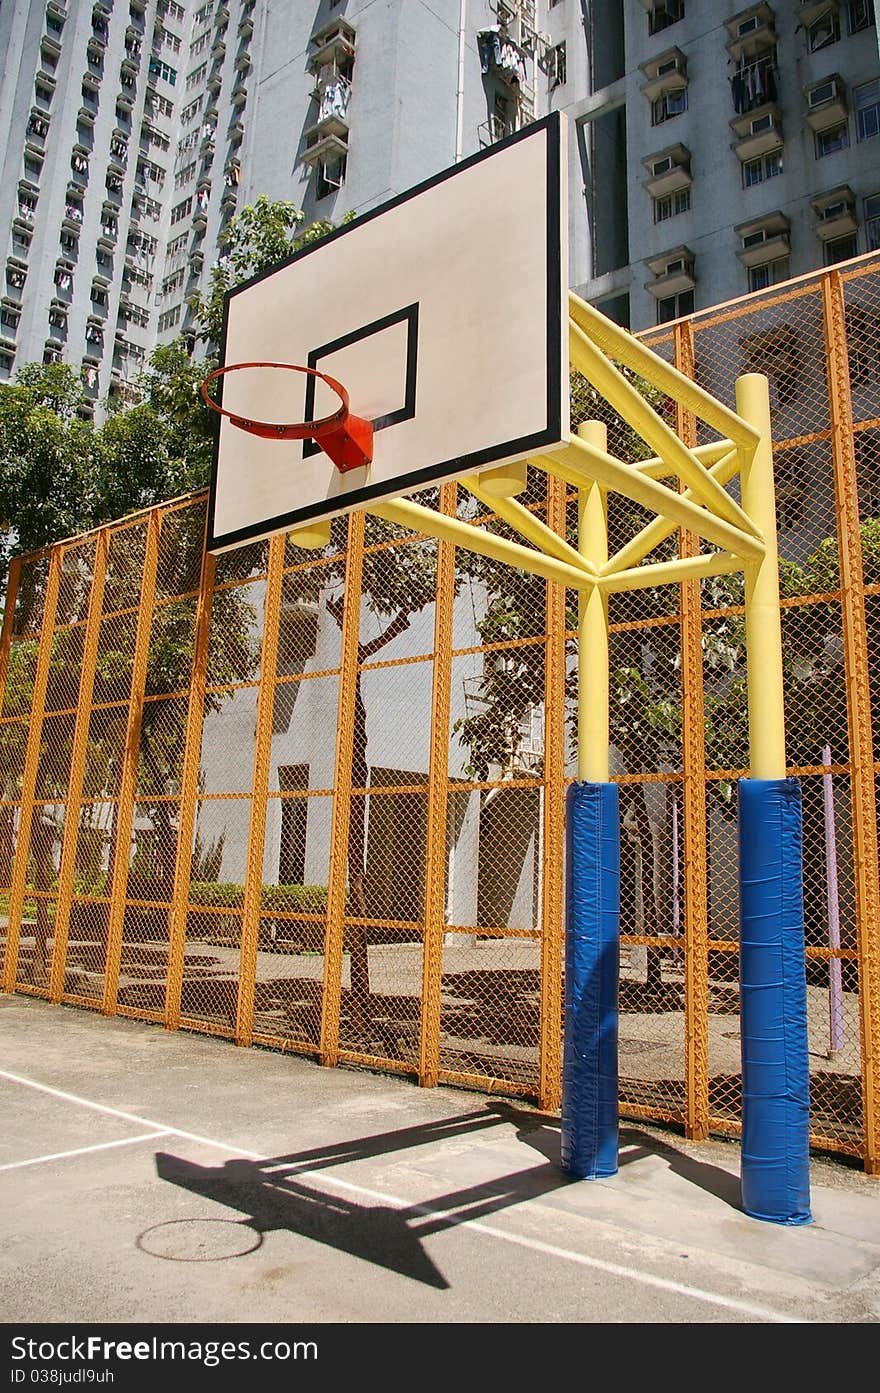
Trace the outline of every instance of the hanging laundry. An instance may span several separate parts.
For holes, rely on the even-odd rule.
[[[481,63],[481,72],[484,74],[488,73],[491,67],[500,65],[501,59],[501,25],[494,25],[477,31],[477,37],[478,51]]]
[[[322,93],[321,98],[319,120],[332,116],[345,120],[347,115],[347,109],[350,93],[350,89],[347,83],[341,78],[327,84]]]

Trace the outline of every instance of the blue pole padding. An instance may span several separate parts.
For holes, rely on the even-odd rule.
[[[761,780],[741,779],[738,786],[740,901],[740,995],[743,1111],[741,1167],[742,1210],[753,1217],[787,1225],[811,1223],[809,1169],[809,1087],[803,889],[801,787],[796,779]]]
[[[620,844],[618,786],[611,783],[581,782],[569,786],[566,811],[566,940],[565,1021],[561,1131],[562,1169],[576,1179],[594,1179],[615,1174],[618,1169],[618,1004],[620,888]]]

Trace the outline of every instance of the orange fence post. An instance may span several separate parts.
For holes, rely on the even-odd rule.
[[[53,952],[49,986],[50,1000],[60,1001],[63,989],[84,777],[109,548],[109,531],[103,527],[96,538],[91,587],[84,639],[80,680],[73,738],[58,882]]]
[[[422,1086],[435,1087],[438,1081],[441,1019],[440,998],[441,994],[446,875],[446,846],[452,638],[455,585],[455,548],[452,542],[439,540],[437,546],[431,728],[429,760],[425,869],[425,897],[419,1064],[419,1081]],[[452,517],[456,514],[457,489],[455,483],[445,483],[440,490],[440,511]]]
[[[562,1103],[562,973],[564,950],[564,902],[565,696],[566,589],[561,583],[545,582],[545,708],[543,786],[540,794],[543,804],[541,862],[541,977],[539,1039],[539,1106],[546,1111],[556,1111]],[[566,485],[549,474],[547,478],[547,526],[564,538],[566,531]]]
[[[182,772],[182,782],[172,908],[169,917],[169,955],[166,988],[165,1028],[171,1030],[179,1028],[185,957],[187,916],[192,866],[192,854],[204,714],[208,653],[216,562],[215,556],[205,550],[203,557],[197,612],[192,674],[188,704]]]
[[[254,1001],[263,877],[267,804],[283,578],[283,567],[286,539],[284,534],[277,534],[270,538],[264,614],[264,626],[257,705],[254,759],[245,884],[242,916],[240,964],[235,1029],[236,1044],[246,1046],[252,1043]]]
[[[32,698],[31,713],[22,778],[19,826],[12,873],[8,914],[7,942],[2,987],[4,992],[13,992],[17,982],[21,919],[24,901],[34,808],[34,801],[41,746],[46,694],[51,662],[63,548],[56,546],[51,551]]]
[[[350,513],[349,522],[342,624],[330,857],[328,873],[328,891],[323,994],[319,1052],[320,1063],[333,1067],[338,1062],[342,966],[347,889],[348,837],[351,809],[351,764],[353,752],[365,522],[364,511]]]
[[[104,1015],[115,1015],[117,1006],[124,923],[143,711],[147,675],[150,637],[155,598],[162,511],[157,507],[149,513],[132,667],[129,708],[116,814],[116,838],[111,881],[108,937],[102,1010]]]
[[[700,582],[692,579],[680,586],[680,610],[682,705],[682,818],[685,959],[685,1035],[686,1135],[694,1140],[705,1140],[709,1135],[708,940],[707,836],[701,597]],[[675,367],[692,379],[695,374],[693,322],[683,321],[675,326]],[[678,404],[677,409],[677,434],[690,447],[697,442],[696,417]],[[698,538],[684,528],[679,533],[681,557],[699,555]]]
[[[865,1170],[869,1174],[880,1174],[880,880],[865,590],[860,539],[860,522],[853,434],[853,419],[843,289],[839,270],[824,274],[822,284],[830,402],[832,458],[834,468],[846,686],[849,728],[857,932],[859,951],[859,982]]]

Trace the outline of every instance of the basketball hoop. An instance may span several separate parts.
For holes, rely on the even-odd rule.
[[[261,361],[230,364],[215,370],[202,382],[200,390],[203,399],[210,408],[226,418],[237,428],[259,437],[275,440],[314,439],[342,473],[369,465],[373,456],[373,425],[371,421],[356,416],[351,412],[348,393],[337,380],[313,368],[293,364]],[[208,394],[209,383],[230,372],[250,368],[274,368],[299,372],[322,380],[340,397],[341,405],[337,411],[321,419],[297,423],[275,423],[258,420],[226,410]]]

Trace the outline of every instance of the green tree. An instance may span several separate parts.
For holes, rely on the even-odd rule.
[[[206,295],[197,297],[192,303],[199,338],[215,349],[221,342],[224,301],[227,292],[252,277],[270,269],[333,231],[336,225],[329,220],[319,220],[303,228],[304,213],[289,201],[272,199],[261,193],[253,204],[244,206],[230,221],[219,240],[220,254],[211,271],[209,290]],[[355,214],[347,213],[341,223],[349,223]]]

